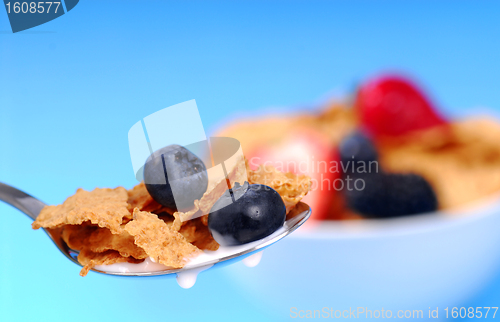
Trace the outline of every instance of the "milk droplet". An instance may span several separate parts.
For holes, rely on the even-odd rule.
[[[246,265],[248,267],[254,267],[258,265],[261,260],[263,251],[261,251],[256,253],[255,253],[247,257],[242,260],[245,266]]]
[[[203,271],[213,266],[214,265],[207,265],[209,266],[205,266],[198,268],[186,270],[182,272],[176,274],[176,279],[179,286],[185,289],[191,288],[195,283],[197,279],[198,274]]]

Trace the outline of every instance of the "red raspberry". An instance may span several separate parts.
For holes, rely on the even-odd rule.
[[[412,131],[425,129],[440,125],[446,124],[446,122],[441,116],[437,114],[435,109],[430,102],[418,88],[409,80],[399,76],[384,76],[384,77],[372,79],[364,84],[359,90],[356,97],[356,107],[360,115],[362,126],[375,137],[386,136],[398,136]]]

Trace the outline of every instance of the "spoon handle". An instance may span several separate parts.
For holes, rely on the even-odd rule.
[[[34,220],[36,219],[41,210],[46,204],[39,200],[29,195],[24,192],[13,187],[0,182],[0,200],[16,208],[21,211]]]

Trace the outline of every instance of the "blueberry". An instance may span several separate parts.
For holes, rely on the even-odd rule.
[[[357,172],[362,172],[362,166],[364,166],[367,172],[371,170],[377,172],[378,170],[378,154],[376,148],[370,139],[362,133],[356,132],[343,139],[339,146],[339,152],[342,170],[344,174],[349,175],[360,174]]]
[[[163,206],[173,209],[183,210],[191,208],[195,199],[200,199],[205,192],[208,185],[208,178],[205,165],[199,158],[187,149],[178,145],[170,145],[153,152],[146,161],[144,168],[144,179],[147,190],[153,199]]]
[[[217,201],[212,208],[208,217],[208,226],[213,237],[220,245],[227,246],[240,245],[261,239],[273,233],[284,224],[286,216],[286,208],[279,194],[273,189],[265,185],[255,184],[250,185],[246,181],[242,187],[238,182],[232,189],[228,189]]]
[[[364,189],[356,190],[357,189],[344,190],[347,203],[350,208],[368,218],[384,218],[418,214],[435,211],[438,207],[438,203],[436,195],[431,186],[423,177],[415,174],[392,174],[381,173],[368,175],[361,177],[364,182]]]

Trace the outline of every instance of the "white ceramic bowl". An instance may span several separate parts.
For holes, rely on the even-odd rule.
[[[324,222],[314,228],[302,227],[293,234],[265,250],[261,263],[252,269],[239,264],[226,268],[236,282],[246,289],[255,302],[279,317],[288,318],[295,315],[291,310],[321,310],[325,307],[340,310],[362,307],[372,310],[391,309],[394,316],[398,310],[422,310],[426,318],[430,309],[440,308],[440,318],[444,313],[444,308],[465,304],[466,300],[482,289],[500,267],[500,198],[496,196],[457,211],[440,212],[403,218],[384,220],[369,220],[338,222]]]

